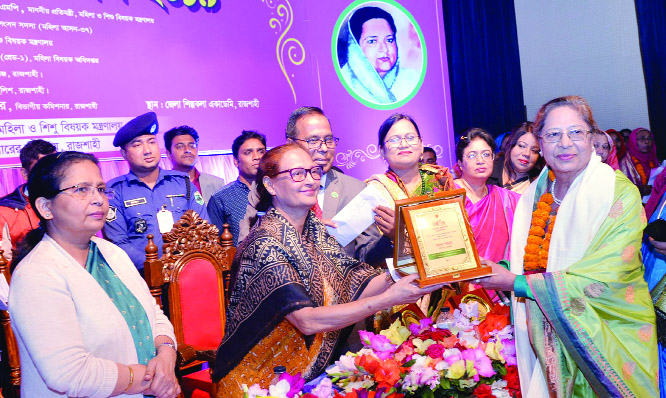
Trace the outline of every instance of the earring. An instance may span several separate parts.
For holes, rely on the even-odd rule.
[[[539,154],[542,158],[543,157],[543,153],[540,149]]]
[[[50,218],[51,217],[51,213],[46,213],[45,216],[45,218]]]

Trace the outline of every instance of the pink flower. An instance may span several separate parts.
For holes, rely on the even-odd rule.
[[[460,350],[454,348],[454,349],[447,350],[447,354],[444,358],[445,361],[450,365],[451,365],[463,359],[463,357],[460,351]]]
[[[329,398],[333,393],[332,382],[329,378],[325,378],[321,380],[318,386],[314,388],[310,393],[318,398]]]
[[[437,344],[432,344],[426,349],[425,354],[431,358],[435,359],[442,358],[443,354],[446,349],[443,345]]]
[[[300,392],[303,387],[305,383],[305,379],[302,378],[300,372],[293,376],[286,373],[282,374],[279,379],[280,381],[285,380],[289,383],[290,387],[289,391],[287,393],[287,398],[292,398],[296,396],[296,394]]]
[[[379,359],[385,360],[397,349],[397,345],[392,344],[389,339],[389,338],[383,335],[375,335],[374,333],[365,331],[359,331],[359,333],[361,340],[365,346],[369,346],[374,352]]]
[[[513,366],[517,364],[516,353],[515,340],[506,339],[501,341],[502,345],[501,354],[504,358],[508,366]]]
[[[494,376],[495,372],[492,366],[492,362],[485,353],[482,349],[469,349],[462,352],[462,357],[466,360],[474,362],[474,367],[477,371],[479,375],[485,377],[489,377]],[[475,381],[478,381],[478,376],[474,376]]]
[[[429,330],[433,322],[431,318],[427,318],[420,320],[419,324],[413,324],[409,325],[409,330],[410,330],[412,334],[416,336],[421,334],[424,330]]]

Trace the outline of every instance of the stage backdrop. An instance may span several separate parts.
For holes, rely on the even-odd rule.
[[[5,0],[0,5],[0,168],[18,165],[18,149],[31,138],[44,138],[57,144],[59,150],[78,150],[95,153],[103,159],[118,158],[119,152],[111,145],[115,131],[130,118],[153,109],[158,115],[161,134],[172,127],[187,124],[198,130],[201,136],[201,155],[229,153],[233,138],[246,128],[266,134],[269,147],[283,143],[287,117],[294,108],[308,104],[322,107],[331,121],[334,133],[340,140],[335,163],[347,173],[362,178],[385,169],[377,147],[377,129],[383,120],[396,111],[412,115],[418,123],[426,145],[434,146],[443,164],[453,163],[453,138],[441,0],[324,1],[316,0],[109,0]],[[349,31],[349,19],[360,7],[379,7],[392,15],[397,31],[395,39],[373,41],[374,53],[366,52]],[[382,63],[396,67],[382,79],[374,65]],[[393,86],[394,94],[379,93],[376,86],[384,82]]]

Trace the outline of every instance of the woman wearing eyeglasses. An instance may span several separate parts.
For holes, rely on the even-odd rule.
[[[257,383],[267,385],[272,378],[274,366],[285,366],[291,375],[299,371],[306,380],[318,376],[332,360],[339,343],[345,340],[349,331],[342,330],[382,309],[399,304],[411,303],[442,285],[421,289],[411,283],[416,277],[403,278],[396,283],[366,264],[347,256],[334,238],[328,234],[324,226],[311,209],[315,203],[323,170],[300,145],[291,143],[273,148],[265,154],[260,163],[257,178],[257,188],[260,198],[258,209],[267,211],[238,248],[233,263],[225,336],[217,352],[213,375],[220,397],[243,397],[241,385]]]
[[[386,173],[371,176],[366,182],[378,188],[390,203],[401,199],[454,189],[453,179],[448,168],[436,165],[419,163],[423,152],[423,144],[417,124],[411,117],[403,114],[396,113],[385,120],[378,130],[378,144],[382,158],[389,164]],[[390,207],[378,206],[375,210],[376,215],[375,220],[379,229],[387,236],[394,240],[394,204]]]
[[[176,359],[174,329],[157,304],[127,254],[114,244],[93,236],[103,227],[109,208],[108,196],[114,193],[105,187],[96,158],[92,155],[76,152],[64,152],[49,155],[39,160],[30,172],[28,180],[29,199],[40,220],[40,227],[30,232],[19,247],[11,282],[9,304],[12,326],[18,342],[21,361],[21,395],[27,397],[94,397],[154,395],[158,397],[175,397],[181,392],[174,372]]]
[[[638,192],[626,177],[600,161],[600,156],[593,156],[592,132],[599,130],[588,104],[582,97],[568,96],[551,100],[540,108],[535,119],[535,129],[547,166],[521,197],[515,212],[511,241],[511,271],[490,261],[495,275],[475,281],[487,288],[514,291],[512,307],[521,390],[524,397],[594,397],[658,397],[658,360],[654,310],[647,284],[644,280],[640,252],[642,233],[646,223]]]
[[[458,164],[462,172],[461,178],[454,181],[457,186],[466,190],[465,207],[473,230],[475,243],[480,257],[496,262],[509,258],[509,245],[515,208],[520,196],[519,194],[497,186],[488,184],[488,179],[493,171],[495,142],[492,136],[484,130],[479,128],[473,128],[466,131],[456,145],[456,155]]]

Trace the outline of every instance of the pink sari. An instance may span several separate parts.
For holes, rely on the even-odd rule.
[[[516,193],[494,185],[488,185],[488,194],[476,203],[472,203],[470,199],[466,198],[465,207],[472,227],[477,248],[480,257],[495,262],[509,259],[510,253],[509,246],[514,213],[520,195]]]

